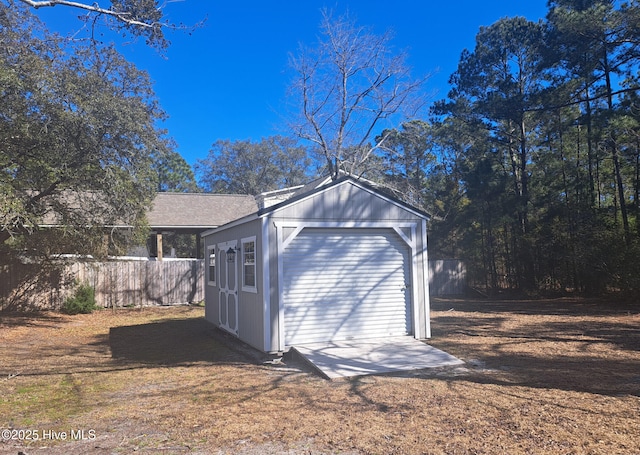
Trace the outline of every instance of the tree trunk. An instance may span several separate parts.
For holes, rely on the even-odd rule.
[[[624,186],[621,173],[617,143],[617,137],[613,129],[607,142],[611,154],[614,167],[614,176],[615,178],[623,224],[625,240],[628,247],[631,243],[630,227],[629,224],[627,206],[624,193]],[[607,100],[609,112],[613,115],[614,109],[611,80],[611,70],[609,65],[607,49],[605,43],[603,56],[607,96]]]

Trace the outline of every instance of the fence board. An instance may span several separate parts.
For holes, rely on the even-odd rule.
[[[179,260],[161,261],[139,260],[118,260],[105,262],[79,261],[59,264],[55,272],[44,272],[35,264],[14,263],[0,267],[0,309],[13,308],[30,308],[57,309],[61,307],[65,299],[73,294],[75,283],[86,283],[95,289],[96,302],[98,306],[107,308],[112,307],[184,304],[202,301],[204,297],[204,260]]]
[[[445,260],[429,260],[429,293],[434,296],[453,295],[461,295],[466,293],[466,267],[463,261],[452,259]]]

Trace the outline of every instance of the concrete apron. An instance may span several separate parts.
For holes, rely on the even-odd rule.
[[[376,374],[406,371],[463,364],[464,362],[449,354],[408,336],[374,339],[342,341],[297,345],[292,348],[296,351],[325,377],[329,379]]]

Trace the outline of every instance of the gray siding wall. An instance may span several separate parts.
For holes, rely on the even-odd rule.
[[[411,221],[417,219],[416,215],[349,183],[345,182],[341,185],[316,194],[275,212],[271,217],[273,219],[329,221],[390,221],[394,220],[401,221]]]
[[[232,228],[220,231],[205,237],[205,252],[207,247],[230,241],[237,241],[238,248],[236,266],[236,272],[238,279],[238,337],[245,342],[259,349],[264,351],[264,290],[262,260],[261,220],[258,219]],[[241,239],[256,236],[256,281],[257,293],[242,291],[242,264]],[[219,327],[219,292],[218,283],[214,286],[210,286],[205,278],[206,319]]]

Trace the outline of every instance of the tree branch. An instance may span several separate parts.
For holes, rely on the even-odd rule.
[[[601,99],[608,95],[606,92],[600,95],[575,100],[560,104],[542,107],[525,109],[526,112],[539,112],[550,111],[572,106]],[[640,91],[640,86],[633,86],[635,87],[626,88],[611,92],[610,95],[614,96],[630,92],[636,92]]]
[[[156,22],[150,23],[140,21],[130,18],[130,13],[111,10],[100,7],[97,3],[90,5],[83,3],[65,0],[19,0],[34,8],[38,9],[44,7],[53,7],[57,5],[67,6],[81,9],[97,13],[111,16],[128,25],[135,26],[139,26],[145,28],[152,28],[161,24]]]

